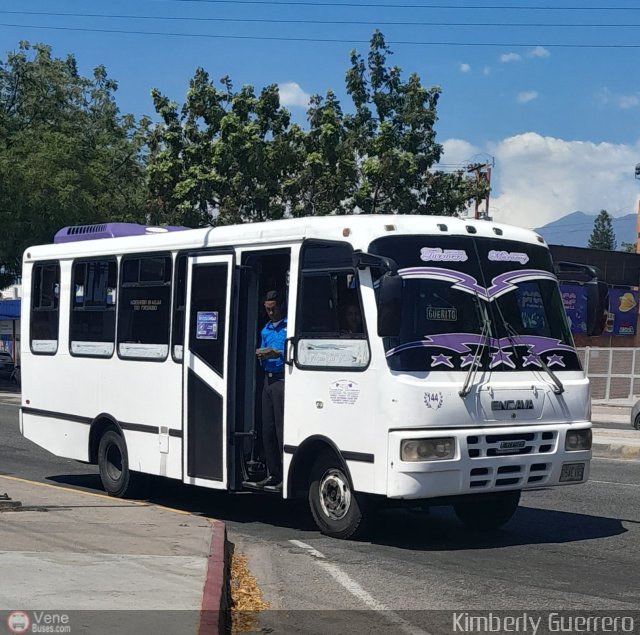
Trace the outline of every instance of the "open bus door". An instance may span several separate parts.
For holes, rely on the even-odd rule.
[[[229,410],[233,407],[230,392],[229,363],[230,335],[232,322],[230,312],[233,287],[234,255],[229,254],[219,255],[196,255],[188,258],[183,375],[183,419],[184,441],[183,446],[184,482],[222,490],[227,487],[228,437]]]

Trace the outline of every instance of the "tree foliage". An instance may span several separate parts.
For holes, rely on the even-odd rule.
[[[345,88],[353,104],[346,114],[334,92],[312,96],[307,113],[308,131],[291,122],[289,112],[281,106],[277,86],[267,86],[258,96],[250,85],[236,91],[226,76],[217,87],[201,67],[191,81],[185,104],[180,108],[154,89],[154,103],[161,120],[151,133],[149,145],[149,185],[151,218],[156,221],[198,225],[246,222],[294,216],[357,213],[458,214],[475,198],[484,198],[488,185],[459,172],[447,174],[433,169],[443,151],[435,139],[436,105],[441,92],[439,86],[424,87],[415,73],[404,82],[400,68],[386,66],[390,52],[380,31],[373,34],[367,60],[353,50]]]
[[[22,42],[17,51],[8,54],[6,61],[0,62],[0,227],[0,288],[19,277],[22,253],[26,246],[51,241],[55,231],[66,225],[119,220],[139,220],[144,212],[144,166],[141,158],[144,136],[132,117],[120,115],[114,97],[117,86],[101,66],[95,69],[91,78],[81,77],[74,56],[61,59],[52,57],[50,47]]]
[[[235,91],[228,76],[221,80],[221,88],[216,87],[204,69],[199,68],[191,81],[185,104],[180,108],[155,89],[152,93],[156,110],[162,119],[151,132],[149,144],[149,172],[150,216],[153,221],[178,223],[194,226],[257,221],[280,218],[285,214],[294,172],[299,163],[300,150],[303,146],[302,133],[298,126],[290,124],[290,113],[280,106],[277,85],[266,86],[258,96],[250,85]]]
[[[588,248],[610,250],[616,250],[616,238],[612,223],[612,218],[608,212],[602,209],[594,221],[594,226],[588,242]]]

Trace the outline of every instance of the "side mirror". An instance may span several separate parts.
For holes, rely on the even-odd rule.
[[[377,328],[379,337],[393,337],[399,335],[402,321],[402,299],[403,281],[401,277],[390,273],[387,273],[380,278],[378,293],[378,319]]]

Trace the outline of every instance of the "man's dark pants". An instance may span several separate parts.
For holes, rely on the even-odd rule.
[[[268,474],[278,480],[282,480],[283,421],[284,411],[284,379],[277,379],[266,376],[262,394],[262,435]]]

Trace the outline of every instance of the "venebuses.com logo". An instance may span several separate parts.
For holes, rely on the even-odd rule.
[[[37,633],[62,633],[66,634],[71,632],[70,617],[67,613],[52,611],[33,611],[29,612],[20,610],[16,610],[9,613],[6,621],[9,632],[14,634]]]
[[[31,620],[27,612],[21,611],[12,611],[7,618],[7,627],[11,633],[20,634],[28,632],[31,624]]]

